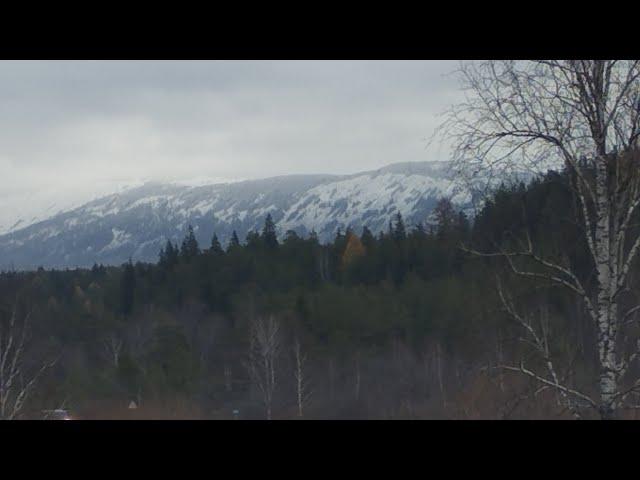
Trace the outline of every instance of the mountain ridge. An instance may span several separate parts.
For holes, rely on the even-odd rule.
[[[271,213],[281,237],[289,229],[306,236],[314,229],[322,242],[332,238],[338,229],[353,228],[357,231],[366,226],[376,233],[385,228],[393,215],[400,211],[408,226],[426,222],[437,201],[442,197],[448,197],[461,208],[469,208],[472,194],[455,183],[448,168],[449,162],[406,162],[388,165],[378,169],[346,175],[316,174],[282,175],[268,178],[195,186],[188,186],[159,182],[151,182],[98,198],[25,227],[0,235],[0,268],[32,269],[41,266],[49,268],[89,267],[95,263],[119,264],[131,258],[135,261],[156,261],[159,250],[169,240],[179,242],[184,235],[187,225],[192,224],[201,247],[208,247],[214,231],[225,245],[234,229],[242,240],[250,230],[260,229],[267,214]]]

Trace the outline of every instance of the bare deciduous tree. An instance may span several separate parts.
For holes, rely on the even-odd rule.
[[[307,356],[302,352],[301,345],[299,338],[296,336],[293,343],[293,350],[295,363],[294,374],[296,385],[296,392],[297,412],[299,417],[303,417],[304,412],[304,408],[309,400],[311,393],[306,376],[306,366]]]
[[[356,400],[360,400],[361,384],[361,356],[359,348],[355,354],[355,396]]]
[[[544,377],[526,368],[522,362],[518,367],[503,365],[498,365],[502,369],[519,372],[531,378],[541,384],[541,388],[535,391],[535,395],[550,387],[554,388],[558,394],[558,403],[563,407],[569,410],[576,420],[581,418],[580,407],[597,407],[596,403],[589,397],[580,392],[573,389],[566,385],[566,375],[561,377],[555,364],[550,347],[550,325],[548,307],[544,304],[539,305],[537,315],[530,312],[521,315],[517,310],[513,301],[504,290],[500,281],[498,279],[498,292],[503,306],[508,314],[524,331],[524,336],[520,337],[520,341],[532,347],[539,355],[544,365],[548,376]]]
[[[231,366],[227,363],[225,362],[223,369],[224,379],[225,385],[225,389],[227,392],[231,392],[232,390],[233,379],[232,374]]]
[[[103,346],[105,355],[109,362],[113,364],[115,368],[118,368],[120,356],[122,352],[124,346],[124,342],[116,332],[111,332],[103,341]]]
[[[156,314],[151,306],[147,306],[143,315],[135,319],[127,324],[124,331],[124,337],[128,352],[137,363],[144,375],[147,375],[147,366],[145,361],[145,357],[151,345],[154,335],[154,318]]]
[[[613,418],[632,392],[640,388],[640,381],[627,380],[630,365],[637,357],[636,353],[625,354],[621,346],[630,334],[627,321],[640,305],[629,305],[629,271],[640,247],[640,235],[632,220],[640,203],[640,174],[638,148],[640,132],[640,61],[590,60],[566,61],[492,61],[464,63],[459,72],[466,94],[465,99],[450,110],[442,126],[445,138],[453,142],[454,169],[462,177],[469,179],[496,172],[512,172],[527,169],[537,172],[544,168],[563,165],[569,173],[578,204],[595,283],[593,287],[580,277],[566,258],[551,258],[538,252],[528,236],[518,251],[474,252],[504,257],[515,275],[531,278],[544,278],[568,289],[581,299],[597,331],[596,348],[599,366],[595,400],[582,392],[570,391],[551,376],[535,373],[522,366],[517,370],[574,398],[581,398],[597,409],[602,419]],[[624,303],[627,310],[621,313],[619,306]],[[538,269],[528,268],[535,263]]]
[[[280,323],[273,315],[266,318],[258,317],[250,323],[250,344],[247,364],[247,368],[252,381],[260,392],[264,406],[267,420],[271,420],[272,416],[273,397],[276,389],[276,362],[280,354],[281,344]]]
[[[23,410],[26,402],[33,391],[37,382],[44,372],[53,365],[56,361],[43,364],[33,372],[28,372],[25,366],[25,354],[29,328],[30,312],[25,315],[22,321],[18,320],[17,306],[13,306],[8,319],[0,319],[0,419],[7,420],[18,419]]]

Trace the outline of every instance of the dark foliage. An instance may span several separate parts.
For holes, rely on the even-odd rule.
[[[528,185],[502,186],[476,216],[473,224],[446,199],[437,204],[434,224],[407,225],[399,214],[391,218],[389,232],[338,232],[333,242],[322,246],[312,232],[307,238],[288,231],[279,242],[272,217],[268,215],[261,233],[251,232],[242,245],[235,233],[225,252],[214,234],[210,248],[201,252],[190,227],[180,249],[168,241],[156,265],[127,263],[121,267],[95,266],[90,270],[7,272],[0,275],[0,298],[3,316],[16,297],[32,305],[34,322],[32,358],[48,348],[61,352],[61,360],[40,387],[31,408],[55,408],[63,401],[87,417],[125,416],[127,404],[135,399],[140,415],[158,418],[232,418],[234,409],[241,418],[263,417],[260,391],[247,370],[251,323],[273,315],[282,327],[275,367],[274,419],[296,417],[295,338],[306,358],[304,374],[312,393],[305,405],[305,418],[464,418],[547,417],[559,413],[553,394],[528,399],[532,386],[516,375],[496,374],[491,366],[532,356],[517,339],[520,333],[502,310],[495,291],[496,277],[505,280],[521,308],[544,306],[552,321],[554,354],[573,366],[572,375],[584,376],[594,367],[587,339],[594,334],[574,298],[559,289],[511,276],[500,259],[471,257],[460,248],[463,244],[485,251],[514,244],[527,229],[534,243],[547,255],[564,256],[574,266],[589,260],[575,217],[565,176],[553,173]],[[117,362],[106,351],[107,339],[122,347]]]

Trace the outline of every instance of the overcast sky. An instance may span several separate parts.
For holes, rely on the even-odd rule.
[[[143,179],[176,180],[204,177],[224,179],[253,178],[292,173],[350,173],[404,161],[440,160],[447,157],[446,149],[437,145],[427,148],[427,140],[438,121],[437,115],[459,95],[456,82],[448,74],[457,66],[457,62],[427,61],[0,61],[0,189],[5,197],[16,191],[55,184],[59,188],[85,188],[95,182],[118,182]]]

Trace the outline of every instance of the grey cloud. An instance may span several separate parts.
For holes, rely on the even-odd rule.
[[[256,177],[289,173],[347,173],[379,167],[392,162],[441,159],[447,150],[425,149],[425,140],[437,124],[436,115],[458,96],[457,87],[446,74],[456,67],[456,62],[418,61],[326,61],[124,62],[4,62],[0,66],[0,190],[31,188],[54,182],[69,186],[109,178],[180,179],[197,175],[223,177]]]

